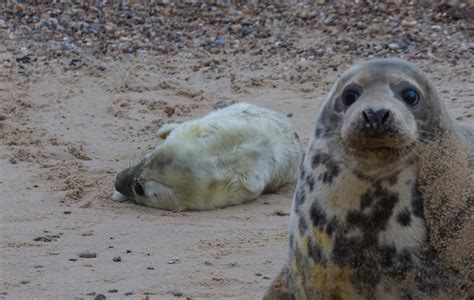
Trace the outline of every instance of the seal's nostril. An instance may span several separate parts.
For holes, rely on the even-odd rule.
[[[362,113],[364,120],[365,120],[367,125],[371,124],[370,123],[369,117],[368,116],[366,112],[364,111],[362,111]]]
[[[385,110],[381,110],[383,111],[379,114],[382,115],[381,121],[381,125],[384,125],[389,118],[390,114],[390,111],[386,110],[387,111],[383,112]]]

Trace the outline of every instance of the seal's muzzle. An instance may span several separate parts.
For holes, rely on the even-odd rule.
[[[132,184],[132,175],[134,168],[132,167],[124,170],[119,173],[116,178],[115,183],[115,189],[122,194],[127,197],[133,197]]]

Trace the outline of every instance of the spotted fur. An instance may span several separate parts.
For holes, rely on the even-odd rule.
[[[449,126],[440,122],[448,117],[434,89],[425,76],[413,66],[400,60],[388,59],[372,61],[353,67],[341,76],[331,90],[318,117],[314,135],[302,166],[300,179],[297,185],[289,227],[290,243],[289,258],[282,271],[263,299],[418,299],[447,298],[466,293],[455,288],[456,272],[440,258],[441,252],[431,241],[431,229],[427,223],[424,202],[431,200],[424,198],[423,177],[419,154],[428,138],[440,135],[439,130]],[[383,110],[390,111],[382,130],[369,128],[366,111]],[[421,100],[416,106],[409,106],[400,95],[407,87],[419,91]],[[346,105],[341,99],[345,90],[358,86],[359,97],[354,104]]]

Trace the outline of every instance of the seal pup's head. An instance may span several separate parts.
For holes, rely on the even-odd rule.
[[[117,176],[115,182],[115,187],[116,191],[113,196],[113,200],[119,201],[132,200],[139,204],[153,207],[177,210],[181,210],[184,204],[180,199],[185,198],[184,194],[190,192],[195,182],[195,177],[190,169],[189,164],[185,163],[186,158],[180,156],[179,151],[173,151],[172,147],[159,147],[148,154],[136,165],[121,171]]]
[[[349,155],[357,161],[366,164],[384,164],[397,161],[409,157],[415,150],[415,144],[435,130],[442,107],[433,98],[439,99],[436,92],[424,74],[416,67],[404,61],[397,59],[380,59],[366,62],[355,66],[346,71],[338,80],[332,88],[324,104],[318,119],[316,131],[316,138],[326,139],[330,150],[342,149],[344,155]]]

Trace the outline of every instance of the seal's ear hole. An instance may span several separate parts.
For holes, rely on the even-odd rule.
[[[134,190],[136,194],[137,195],[139,196],[143,196],[145,193],[143,186],[138,182],[136,182],[134,186]]]

